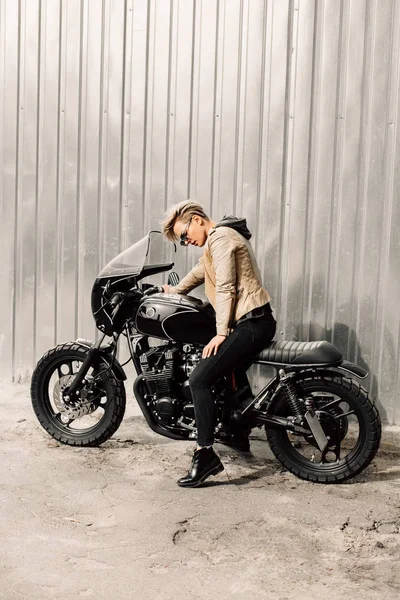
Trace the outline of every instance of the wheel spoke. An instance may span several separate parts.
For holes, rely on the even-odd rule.
[[[336,420],[338,420],[345,417],[356,413],[354,412],[356,411],[352,410],[345,413],[343,413],[339,415],[333,415]]]
[[[63,420],[63,413],[59,412],[54,415],[59,421],[63,426],[67,427],[75,420],[73,419],[68,419]]]
[[[77,363],[77,361],[70,361],[69,366],[70,370],[70,374],[73,375],[77,373],[81,365],[81,363],[76,364],[75,367],[75,371],[74,368],[74,362]]]
[[[329,408],[341,403],[346,401],[342,398],[340,397],[335,400],[332,401],[327,404],[322,404],[321,407],[323,410],[327,410]]]
[[[334,461],[326,460],[327,453],[328,454],[334,453],[335,455],[335,460],[338,461],[340,460],[340,451],[341,447],[340,442],[339,440],[338,442],[335,447],[336,448],[327,448],[322,454],[321,459],[321,463],[324,464],[329,464],[333,462]]]

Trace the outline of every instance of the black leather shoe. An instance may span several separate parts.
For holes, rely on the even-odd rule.
[[[216,475],[225,469],[219,458],[215,453],[212,447],[210,448],[202,448],[194,452],[191,468],[186,476],[178,480],[178,485],[182,487],[195,487],[199,486],[211,475]]]

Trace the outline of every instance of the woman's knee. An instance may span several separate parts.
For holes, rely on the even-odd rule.
[[[196,368],[190,376],[189,379],[189,384],[190,388],[207,388],[210,384],[210,379],[205,372],[201,369]]]
[[[204,381],[203,377],[199,374],[192,373],[192,374],[189,378],[189,386],[191,389],[198,388],[202,388],[207,387],[207,385]]]

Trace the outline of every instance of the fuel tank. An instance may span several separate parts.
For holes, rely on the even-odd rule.
[[[152,295],[144,299],[137,312],[136,321],[136,329],[141,333],[153,337],[185,343],[192,343],[207,344],[216,333],[215,314],[210,304],[203,304],[201,300],[187,296],[161,293]]]

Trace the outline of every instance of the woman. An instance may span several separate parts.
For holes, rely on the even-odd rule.
[[[183,279],[177,286],[162,286],[166,293],[186,294],[205,282],[205,292],[216,313],[216,334],[204,348],[201,361],[194,370],[189,380],[194,406],[197,429],[197,445],[188,475],[178,480],[178,485],[185,487],[195,487],[200,485],[211,475],[215,475],[225,469],[213,449],[215,420],[215,405],[210,386],[226,372],[230,372],[263,348],[275,336],[276,324],[270,306],[270,296],[263,286],[254,253],[249,241],[251,234],[246,225],[246,220],[230,216],[218,222],[212,221],[198,202],[187,200],[173,207],[167,215],[163,223],[163,232],[170,241],[180,240],[181,244],[205,247],[205,251],[199,262]]]

